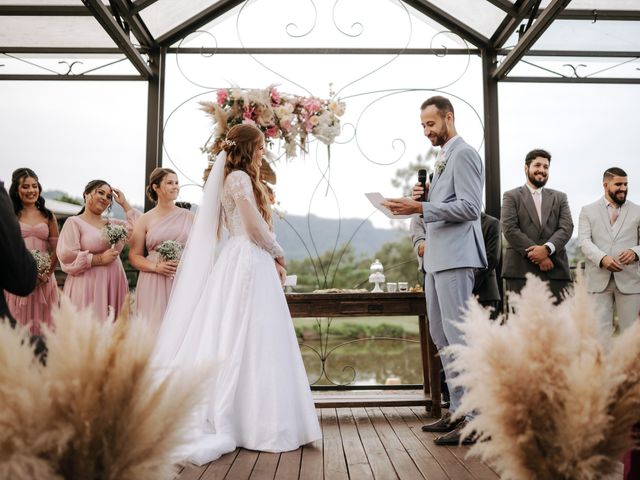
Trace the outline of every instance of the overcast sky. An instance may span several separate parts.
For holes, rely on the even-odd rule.
[[[419,123],[419,104],[439,87],[453,96],[458,132],[483,155],[482,92],[479,57],[402,56],[384,68],[355,83],[351,83],[390,60],[391,56],[259,56],[262,66],[248,56],[180,56],[180,70],[173,54],[167,66],[165,117],[168,121],[165,134],[165,166],[171,166],[170,159],[184,174],[180,182],[199,181],[207,159],[199,152],[211,131],[209,119],[198,110],[197,99],[215,100],[215,88],[233,86],[260,88],[276,83],[282,92],[328,97],[330,82],[348,107],[342,122],[358,124],[356,139],[350,126],[331,148],[330,173],[332,192],[322,183],[320,171],[328,162],[326,146],[311,144],[309,155],[275,164],[278,180],[276,191],[281,210],[295,214],[311,212],[324,217],[364,217],[373,211],[362,193],[377,190],[390,197],[401,194],[389,184],[395,171],[429,148]],[[29,166],[37,172],[45,189],[58,189],[80,197],[84,184],[94,178],[103,178],[123,190],[134,204],[143,203],[147,91],[145,82],[1,82],[0,87],[0,178],[7,183],[14,168]],[[623,167],[630,175],[630,199],[640,203],[640,190],[636,192],[636,181],[640,182],[639,137],[640,86],[503,84],[499,88],[500,110],[501,181],[502,191],[524,184],[523,162],[526,152],[534,148],[546,148],[553,154],[549,187],[567,192],[576,225],[580,207],[597,199],[602,193],[601,176],[604,169],[613,165]],[[334,24],[320,10],[315,30],[297,43],[282,33],[290,20],[285,18],[272,28],[257,28],[253,19],[276,13],[257,10],[238,21],[244,44],[260,45],[323,46],[348,46],[427,47],[436,31],[413,17],[410,31],[406,12],[393,5],[391,10],[367,17],[365,12],[357,14],[365,29],[355,40],[338,33],[339,42],[325,39],[336,37]],[[239,45],[233,17],[212,28],[219,46]],[[181,195],[186,200],[198,202],[200,188],[185,186]],[[338,17],[338,25],[348,31],[354,14],[347,12]],[[298,32],[310,28],[308,17],[299,13]],[[389,95],[373,91],[404,88],[418,91]],[[371,218],[379,227],[390,224],[380,213]],[[398,30],[388,29],[390,15],[397,15]],[[213,39],[202,36],[191,43],[213,45]],[[434,45],[454,43],[439,37]]]

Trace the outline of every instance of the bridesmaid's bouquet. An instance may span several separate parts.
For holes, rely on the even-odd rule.
[[[155,249],[164,261],[177,261],[180,259],[184,246],[180,242],[173,240],[166,240],[159,244]]]
[[[121,241],[126,240],[128,236],[128,231],[124,226],[115,224],[107,223],[103,228],[103,237],[112,247]]]
[[[45,274],[49,272],[51,265],[51,258],[49,253],[45,251],[32,250],[30,251],[33,256],[35,260],[37,267],[38,274]]]

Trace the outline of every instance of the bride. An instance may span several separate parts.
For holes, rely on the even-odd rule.
[[[271,230],[271,208],[259,178],[265,139],[259,129],[250,125],[237,125],[230,128],[204,189],[204,196],[181,260],[154,354],[154,363],[161,368],[188,367],[205,363],[216,364],[205,402],[194,414],[196,425],[192,440],[181,457],[201,466],[238,447],[267,452],[289,451],[320,438],[321,433],[308,382],[282,286],[286,273],[283,252]],[[228,239],[223,240],[222,226],[228,230]]]

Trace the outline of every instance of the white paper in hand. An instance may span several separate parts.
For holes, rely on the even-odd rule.
[[[292,287],[297,285],[297,275],[287,275],[283,286],[290,286]]]
[[[374,207],[383,213],[389,218],[394,219],[405,219],[410,218],[415,215],[395,215],[387,208],[381,204],[387,199],[380,194],[382,193],[376,192],[366,193],[364,194]]]

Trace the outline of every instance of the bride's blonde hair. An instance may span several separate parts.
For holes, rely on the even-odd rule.
[[[232,171],[239,170],[243,171],[249,175],[256,200],[257,208],[264,219],[271,227],[271,222],[272,212],[267,193],[260,179],[260,168],[253,160],[254,152],[264,141],[264,136],[258,128],[252,125],[244,124],[232,126],[228,132],[225,140],[220,143],[220,147],[227,152],[227,158],[224,171],[224,175],[225,179]]]

